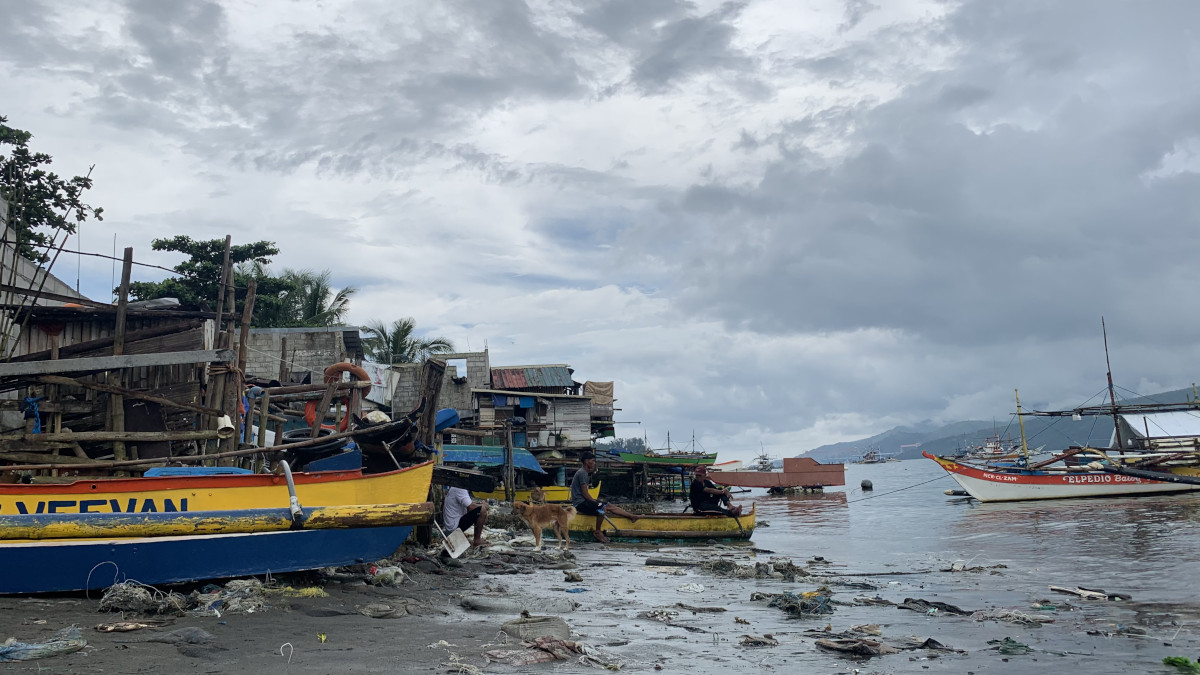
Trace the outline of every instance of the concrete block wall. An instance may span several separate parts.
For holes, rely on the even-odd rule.
[[[288,329],[251,329],[247,344],[247,375],[271,379],[278,378],[282,343],[286,336],[288,369],[292,375],[300,375],[306,371],[312,372],[312,382],[317,383],[321,382],[325,368],[346,358],[347,351],[343,342],[341,328],[335,330],[292,328]]]

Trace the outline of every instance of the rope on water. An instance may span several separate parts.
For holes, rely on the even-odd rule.
[[[951,478],[949,474],[944,474],[935,478],[912,485],[887,492],[872,495],[853,500],[848,500],[847,504],[884,496],[893,494],[947,478]]]

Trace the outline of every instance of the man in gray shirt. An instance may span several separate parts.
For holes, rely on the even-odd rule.
[[[594,454],[588,452],[581,455],[582,467],[573,475],[570,491],[571,501],[577,512],[584,515],[595,515],[595,524],[593,534],[596,540],[606,544],[610,540],[601,530],[606,513],[629,519],[631,523],[637,521],[639,516],[612,505],[607,502],[601,502],[592,498],[588,490],[590,482],[590,474],[596,470],[596,462]]]

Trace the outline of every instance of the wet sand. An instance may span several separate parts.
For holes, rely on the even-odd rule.
[[[1200,607],[1193,601],[1178,604],[1098,601],[1053,593],[1002,568],[965,571],[857,568],[852,561],[792,561],[821,577],[736,579],[696,567],[647,566],[647,558],[673,558],[680,561],[724,560],[745,566],[773,558],[748,546],[666,547],[575,543],[570,558],[558,558],[551,550],[533,558],[520,547],[516,556],[468,554],[460,567],[435,568],[430,562],[406,566],[411,579],[395,587],[371,585],[357,578],[322,583],[328,597],[271,597],[264,612],[175,617],[170,626],[119,633],[98,632],[94,626],[123,617],[99,612],[98,594],[31,598],[0,598],[0,637],[35,643],[72,624],[79,625],[88,644],[83,650],[34,661],[2,664],[4,671],[267,673],[472,672],[469,665],[487,672],[595,672],[597,667],[573,661],[517,666],[487,662],[486,651],[508,647],[499,628],[525,607],[532,615],[560,615],[571,628],[571,639],[590,645],[598,657],[633,672],[727,673],[731,668],[763,671],[831,673],[1016,673],[1079,670],[1090,673],[1173,672],[1160,664],[1164,656],[1200,654],[1195,628],[1200,620]],[[817,648],[815,631],[843,632],[865,624],[878,624],[877,640],[899,644],[905,637],[932,638],[956,651],[914,650],[870,658],[849,657]],[[1012,609],[1054,619],[1039,626],[854,603],[856,597],[877,597],[897,604],[910,597],[955,605],[966,610]],[[832,590],[833,613],[797,618],[752,598],[750,594],[815,591],[823,585]],[[212,645],[176,645],[145,640],[184,627],[200,628],[212,635]],[[377,620],[357,612],[370,603],[409,607],[415,614]],[[462,607],[463,597],[516,604],[506,612],[486,613]],[[1026,655],[1002,655],[987,643],[1007,636],[1033,649]],[[745,636],[772,636],[778,646],[742,646]],[[1031,605],[1044,597],[1055,605],[1055,610],[1034,610]],[[545,611],[570,601],[581,603],[574,611]],[[678,614],[657,614],[668,623],[642,615],[655,609]],[[677,604],[727,610],[694,612]],[[566,581],[566,570],[578,572],[581,582]],[[849,572],[883,572],[904,574],[853,575]],[[295,586],[305,579],[284,577]]]

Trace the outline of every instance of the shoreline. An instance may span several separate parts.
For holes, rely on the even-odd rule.
[[[724,673],[731,667],[804,669],[810,672],[1005,672],[1086,667],[1089,673],[1158,672],[1163,656],[1196,655],[1198,643],[1189,629],[1200,616],[1196,603],[1169,606],[1097,601],[1045,592],[1054,610],[1032,610],[1028,590],[1017,588],[1003,566],[942,571],[897,570],[848,575],[842,561],[784,561],[750,545],[675,546],[572,544],[570,557],[557,555],[550,542],[540,555],[521,546],[529,535],[468,555],[445,568],[424,549],[402,548],[400,566],[408,577],[395,586],[368,584],[365,573],[343,573],[320,584],[327,597],[267,595],[267,607],[248,613],[175,617],[169,625],[120,633],[98,632],[95,625],[137,616],[101,613],[99,596],[0,597],[0,637],[35,643],[70,625],[78,625],[88,645],[80,651],[5,665],[6,670],[68,670],[72,672],[177,672],[185,668],[207,673],[261,671],[294,673],[457,672],[593,672],[598,666],[573,660],[518,666],[488,661],[485,652],[519,647],[502,641],[500,626],[526,610],[536,616],[560,616],[571,629],[570,639],[589,645],[598,660],[628,671]],[[897,646],[932,639],[949,650],[921,648],[867,658],[817,648],[816,639],[858,639]],[[756,595],[777,596],[786,592],[828,594],[830,613],[795,617]],[[961,607],[964,611],[1039,616],[1048,622],[1035,624],[898,608],[905,598]],[[203,630],[212,640],[178,644],[154,641],[182,628]],[[1005,655],[987,641],[1008,638],[1032,651]],[[318,574],[281,576],[301,590]],[[463,599],[476,599],[498,611],[474,611],[462,606]],[[673,559],[678,565],[646,565],[647,559]],[[489,539],[507,537],[503,530],[489,530]],[[876,598],[889,604],[862,603],[855,598]]]

